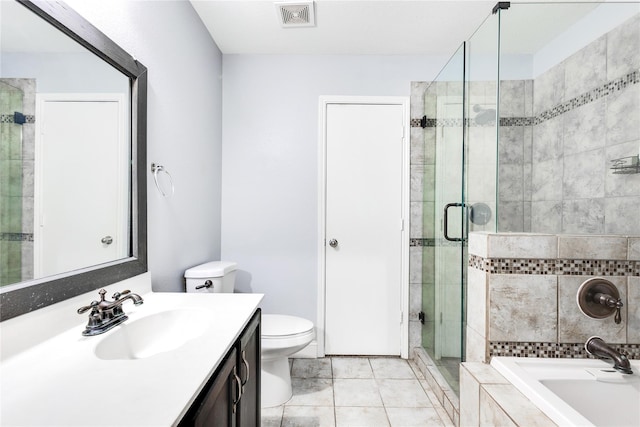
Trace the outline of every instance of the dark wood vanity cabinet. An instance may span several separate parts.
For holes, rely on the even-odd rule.
[[[212,427],[260,427],[260,379],[261,369],[260,362],[261,358],[260,345],[260,325],[261,313],[258,309],[222,362],[179,424],[179,426]]]

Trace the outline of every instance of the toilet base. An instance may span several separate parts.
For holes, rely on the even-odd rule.
[[[280,406],[292,398],[292,389],[289,364],[287,357],[261,361],[261,407],[266,408]]]

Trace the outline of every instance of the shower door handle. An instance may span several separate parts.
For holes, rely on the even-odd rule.
[[[466,205],[463,203],[450,203],[446,205],[445,205],[443,218],[444,238],[449,241],[460,242],[464,240],[462,237],[458,238],[453,237],[449,237],[448,232],[448,209],[451,207],[463,207]]]
[[[105,237],[101,239],[101,243],[106,244],[104,245],[109,245],[113,242],[113,238],[110,236],[105,236]]]
[[[336,248],[338,245],[338,241],[335,239],[331,239],[329,242],[329,246],[333,247],[331,248]]]

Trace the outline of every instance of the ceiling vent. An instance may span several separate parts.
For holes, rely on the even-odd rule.
[[[283,28],[296,27],[306,27],[315,26],[314,1],[298,1],[296,2],[279,2],[275,3],[279,21]]]

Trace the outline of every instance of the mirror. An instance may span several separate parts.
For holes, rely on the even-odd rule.
[[[59,2],[19,0],[15,2],[0,2],[0,91],[2,191],[2,219],[0,223],[0,320],[4,320],[133,276],[146,271],[146,68],[67,6]]]

